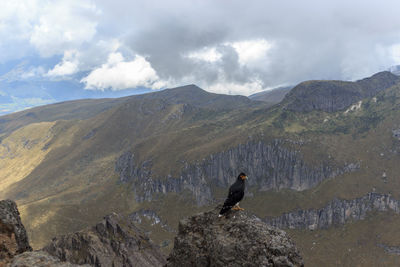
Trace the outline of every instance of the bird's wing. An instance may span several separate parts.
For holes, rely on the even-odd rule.
[[[239,198],[240,200],[242,196],[244,192],[243,192],[242,188],[239,187],[235,184],[231,186],[229,190],[229,194],[227,200],[230,204],[235,205],[238,201]]]
[[[240,201],[243,196],[244,192],[243,191],[237,184],[233,184],[229,189],[229,193],[227,199],[226,199],[222,208],[220,212],[220,214],[223,214],[234,206],[239,201]]]

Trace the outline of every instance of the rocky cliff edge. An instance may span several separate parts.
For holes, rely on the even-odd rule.
[[[56,257],[64,261],[68,261],[75,264],[89,264],[95,266],[138,266],[142,267],[151,266],[163,266],[165,263],[165,257],[155,245],[151,241],[146,234],[136,227],[131,220],[124,216],[114,213],[107,216],[100,222],[93,227],[82,231],[57,237],[52,240],[43,250]]]
[[[21,221],[19,212],[16,203],[10,200],[4,200],[0,202],[0,265],[10,262],[13,257],[18,254],[22,253],[26,251],[31,251],[32,249],[29,244],[27,234],[25,229]]]
[[[267,225],[254,217],[249,217],[244,211],[231,211],[224,217],[219,218],[218,213],[221,207],[216,207],[214,210],[202,213],[180,221],[178,234],[175,239],[173,250],[168,259],[167,267],[178,266],[304,266],[303,261],[296,247],[287,234],[283,231]]]

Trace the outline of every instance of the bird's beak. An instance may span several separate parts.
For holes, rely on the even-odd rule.
[[[243,176],[242,180],[244,180],[248,179],[248,176]]]

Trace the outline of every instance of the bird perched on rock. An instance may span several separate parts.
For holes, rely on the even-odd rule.
[[[228,196],[224,203],[223,207],[219,213],[219,217],[220,217],[225,213],[231,209],[236,210],[245,210],[239,207],[239,201],[243,200],[244,195],[245,185],[245,180],[247,179],[247,175],[242,172],[243,173],[240,173],[235,183],[230,186]]]

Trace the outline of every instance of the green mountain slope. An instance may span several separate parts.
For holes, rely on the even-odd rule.
[[[224,201],[227,188],[240,170],[249,174],[249,188],[241,206],[262,219],[300,210],[323,209],[334,199],[357,199],[373,191],[400,199],[399,163],[400,143],[396,132],[400,127],[400,86],[395,78],[382,75],[361,81],[356,90],[374,90],[342,109],[324,111],[312,109],[308,112],[288,109],[289,100],[295,96],[289,94],[282,104],[269,108],[261,102],[252,101],[245,97],[210,94],[195,86],[188,86],[145,95],[93,102],[63,103],[64,109],[54,109],[53,105],[0,118],[0,127],[3,135],[0,146],[0,198],[14,198],[18,203],[24,223],[35,247],[45,244],[52,236],[80,229],[97,221],[104,215],[113,211],[129,214],[151,232],[151,236],[166,251],[170,249],[179,219]],[[333,266],[350,255],[342,250],[330,251],[341,232],[346,231],[340,242],[352,247],[359,241],[361,247],[355,250],[354,260],[370,248],[376,252],[365,257],[366,261],[377,255],[389,263],[398,256],[386,253],[380,244],[396,247],[399,233],[391,220],[397,220],[397,214],[383,213],[377,216],[370,212],[364,220],[354,220],[354,226],[334,225],[312,231],[300,229],[289,230],[304,253],[306,263],[315,264],[319,262],[312,250],[314,239],[318,241],[320,254],[329,266]],[[377,241],[362,241],[366,231],[370,231],[370,235],[382,235],[382,229],[369,228],[369,219],[372,225],[385,224],[386,235]],[[26,120],[26,115],[30,112],[37,114],[38,118]],[[345,82],[340,90],[351,90]],[[333,82],[325,81],[321,87]],[[65,110],[65,115],[56,111]]]

